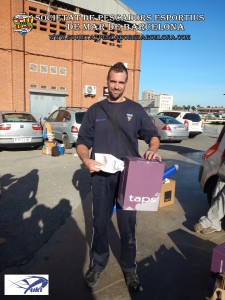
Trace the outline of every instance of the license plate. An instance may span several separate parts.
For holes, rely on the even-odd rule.
[[[185,130],[185,128],[183,127],[175,127],[175,130]]]
[[[27,143],[31,142],[31,138],[14,138],[14,143]]]

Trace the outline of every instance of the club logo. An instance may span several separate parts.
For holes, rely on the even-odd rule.
[[[49,290],[48,286],[49,280],[48,275],[5,275],[5,286],[4,295],[49,295]]]
[[[133,114],[126,114],[127,116],[128,121],[130,122],[133,116]]]
[[[28,15],[25,13],[21,13],[13,17],[13,22],[15,26],[14,31],[14,32],[18,32],[23,36],[24,36],[33,29],[33,23],[34,17],[32,15]]]

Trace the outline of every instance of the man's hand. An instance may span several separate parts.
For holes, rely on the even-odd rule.
[[[100,167],[104,164],[98,162],[94,160],[89,158],[89,150],[86,145],[81,144],[77,146],[76,150],[78,155],[83,162],[86,167],[90,172],[91,173],[95,172],[99,172],[100,171]]]
[[[148,160],[153,160],[155,159],[160,161],[160,162],[162,161],[161,157],[158,153],[153,150],[148,149],[145,153],[144,156],[145,159]]]
[[[91,159],[87,158],[89,159],[84,159],[83,162],[84,164],[90,172],[91,173],[95,172],[99,172],[101,170],[100,168],[105,164],[100,163],[95,160]]]
[[[158,137],[153,137],[150,141],[148,150],[145,152],[144,157],[147,160],[151,160],[155,159],[160,161],[160,162],[162,161],[161,157],[157,152],[158,149],[160,144],[160,141]]]

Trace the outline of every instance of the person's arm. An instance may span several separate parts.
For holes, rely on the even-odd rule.
[[[100,170],[100,166],[104,165],[103,164],[98,162],[94,160],[89,158],[89,151],[88,147],[82,144],[79,144],[76,148],[77,153],[79,157],[90,172],[91,173],[95,172],[99,172]]]
[[[152,137],[152,138],[149,143],[149,147],[147,151],[145,153],[144,158],[147,160],[151,160],[156,159],[160,161],[161,161],[161,156],[157,153],[160,143],[160,141],[158,137]]]

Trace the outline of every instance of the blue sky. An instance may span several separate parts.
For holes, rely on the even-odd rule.
[[[216,0],[212,1],[208,0],[146,0],[142,1],[132,0],[122,0],[122,2],[132,9],[137,14],[151,14],[153,17],[157,14],[170,14],[174,15],[183,14],[204,14],[205,21],[197,21],[179,22],[171,21],[166,23],[182,23],[186,31],[143,31],[142,34],[186,34],[191,35],[191,40],[183,41],[168,41],[162,40],[142,41],[141,62],[141,70],[139,96],[141,99],[141,94],[144,89],[152,90],[158,93],[167,93],[174,96],[174,104],[195,106],[199,105],[204,106],[221,106],[225,107],[225,75],[225,0]],[[165,24],[163,22],[153,20],[148,23],[157,23]]]

